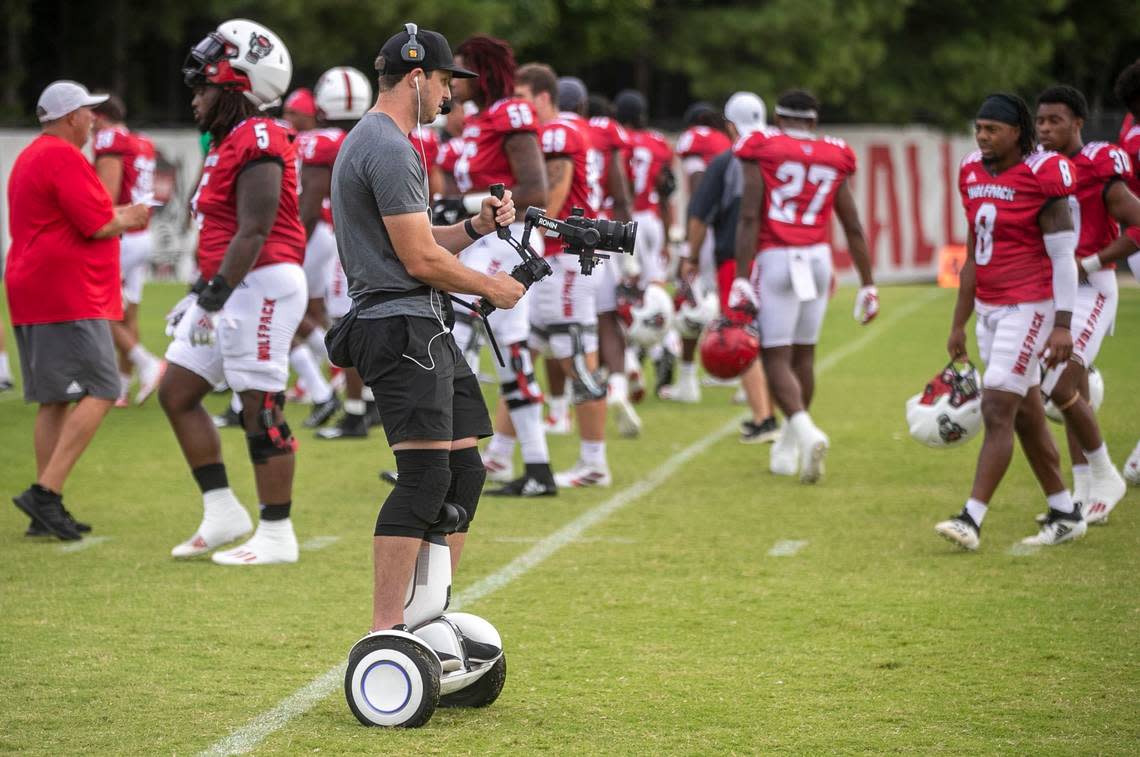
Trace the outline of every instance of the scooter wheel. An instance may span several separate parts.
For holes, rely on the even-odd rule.
[[[439,698],[440,673],[437,661],[424,647],[404,638],[383,635],[363,639],[354,646],[350,653],[344,683],[346,699],[350,709],[360,722],[367,726],[417,728],[427,723],[435,711]]]

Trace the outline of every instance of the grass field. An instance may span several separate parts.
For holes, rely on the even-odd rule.
[[[458,604],[491,620],[504,636],[509,662],[508,684],[496,705],[477,711],[440,710],[426,728],[405,733],[362,728],[348,711],[335,668],[370,623],[370,532],[386,489],[375,473],[392,462],[379,433],[366,441],[322,442],[302,432],[293,513],[304,551],[297,566],[239,569],[170,559],[169,548],[192,533],[201,515],[200,498],[158,405],[113,411],[67,485],[66,502],[96,532],[76,546],[23,537],[26,520],[9,504],[0,508],[0,752],[35,754],[189,754],[247,745],[257,754],[632,754],[883,753],[1136,754],[1140,749],[1140,492],[1133,489],[1106,525],[1075,544],[1027,554],[1010,547],[1031,532],[1044,500],[1019,452],[994,501],[978,554],[959,553],[933,534],[933,523],[957,511],[967,494],[979,442],[951,451],[928,450],[907,436],[902,405],[942,365],[953,292],[897,286],[882,291],[882,315],[865,329],[851,320],[852,290],[839,290],[820,347],[821,372],[813,414],[833,440],[826,479],[813,488],[767,474],[767,447],[740,445],[730,429],[742,410],[729,404],[731,389],[709,388],[700,407],[643,403],[644,438],[609,444],[615,487],[536,501],[483,500],[455,585]],[[1108,385],[1101,421],[1115,461],[1121,464],[1138,437],[1140,290],[1123,289],[1117,330],[1098,362]],[[0,489],[6,498],[23,490],[34,477],[31,431],[34,412],[11,393],[0,398]],[[224,431],[231,483],[248,507],[256,503],[241,432]],[[181,292],[174,286],[152,286],[143,305],[148,346],[162,350],[161,315]],[[572,464],[577,442],[554,436],[551,445],[556,465]]]

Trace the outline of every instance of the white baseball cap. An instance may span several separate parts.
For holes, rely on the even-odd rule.
[[[748,92],[737,92],[730,97],[726,103],[724,111],[725,117],[735,125],[741,136],[746,136],[766,126],[766,107],[762,99],[754,93]]]
[[[105,102],[110,95],[93,95],[82,85],[76,82],[68,80],[58,80],[48,85],[42,92],[38,101],[36,111],[38,119],[42,123],[59,119],[82,107],[89,107]]]

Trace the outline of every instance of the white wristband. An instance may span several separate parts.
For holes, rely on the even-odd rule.
[[[1094,273],[1103,269],[1103,263],[1097,254],[1094,254],[1089,256],[1085,257],[1080,260],[1080,265],[1086,273]]]

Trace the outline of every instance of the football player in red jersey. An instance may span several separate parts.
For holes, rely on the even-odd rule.
[[[546,173],[538,138],[539,123],[530,104],[514,96],[516,65],[513,52],[508,42],[484,36],[471,36],[456,48],[455,63],[479,74],[478,79],[457,79],[452,82],[453,99],[478,109],[467,113],[462,137],[464,150],[454,165],[454,178],[470,210],[476,209],[492,183],[504,183],[513,193],[516,206],[546,208],[548,199]],[[496,310],[489,318],[491,329],[508,365],[497,366],[501,397],[505,400],[527,472],[543,478],[549,470],[549,454],[542,422],[542,393],[536,381],[531,356],[527,346],[530,329],[529,304],[534,298],[526,295],[512,310]],[[495,235],[487,235],[460,253],[460,260],[469,267],[489,275],[513,269],[520,261],[515,249]],[[489,481],[507,484],[519,480],[514,477],[512,455],[514,440],[499,428],[483,455]],[[458,318],[452,334],[458,345],[469,345],[472,325]],[[530,242],[537,252],[542,253],[542,236],[533,233]],[[523,223],[520,218],[511,228],[514,239],[521,239]],[[547,494],[550,487],[531,487],[531,491]]]
[[[1136,122],[1140,114],[1140,60],[1123,69],[1118,77],[1114,89],[1115,95],[1130,111],[1122,126],[1118,142],[1128,153],[1134,169],[1134,175],[1129,188],[1140,197],[1140,178],[1136,172],[1140,172],[1140,125]],[[1127,258],[1129,266],[1135,278],[1140,281],[1140,252],[1126,250],[1128,243],[1123,240],[1118,240],[1120,247],[1113,251],[1113,257],[1106,256],[1107,250],[1102,252],[1098,257],[1104,263]],[[1138,442],[1125,464],[1123,472],[1126,479],[1131,485],[1140,485],[1140,442]],[[1140,229],[1130,228],[1124,233],[1133,243],[1140,247]]]
[[[725,118],[708,103],[698,101],[688,108],[684,117],[686,129],[677,140],[674,150],[681,159],[682,169],[687,181],[688,198],[697,192],[711,159],[732,147]],[[682,346],[678,382],[674,385],[663,387],[660,393],[662,398],[685,403],[698,403],[701,396],[695,359],[698,335],[681,334]],[[706,233],[696,258],[686,258],[681,271],[682,278],[691,282],[699,277],[703,278],[705,286],[711,288],[715,281],[714,236],[711,231]]]
[[[666,246],[666,226],[663,219],[663,211],[676,182],[670,167],[673,159],[673,150],[661,133],[647,128],[647,104],[643,94],[634,90],[624,90],[615,97],[616,118],[628,135],[630,144],[626,166],[633,193],[633,220],[638,222],[637,249],[635,256],[640,268],[640,282],[643,286],[649,283],[664,285],[668,266]]]
[[[1121,238],[1119,226],[1140,227],[1140,202],[1126,184],[1133,174],[1130,158],[1123,149],[1105,142],[1082,143],[1081,130],[1089,111],[1084,95],[1073,87],[1061,85],[1044,90],[1037,99],[1036,132],[1041,148],[1067,156],[1076,168],[1074,219],[1078,235],[1076,258],[1086,272],[1079,288],[1070,326],[1074,339],[1071,360],[1053,370],[1062,371],[1049,396],[1064,415],[1073,474],[1073,497],[1090,525],[1104,520],[1126,492],[1126,483],[1113,465],[1089,399],[1088,368],[1094,364],[1104,338],[1109,334],[1116,316],[1118,292],[1114,266],[1103,268],[1097,255]]]
[[[96,133],[94,140],[95,170],[115,205],[127,205],[153,201],[156,150],[150,139],[128,129],[125,123],[126,107],[118,96],[110,95],[106,101],[94,107]],[[120,259],[124,312],[123,321],[112,324],[112,331],[119,357],[121,392],[115,407],[127,407],[132,366],[139,370],[139,385],[135,402],[140,405],[157,389],[165,365],[142,345],[139,339],[138,314],[152,243],[149,228],[123,234],[120,243]]]
[[[823,460],[830,441],[807,414],[814,392],[814,352],[826,310],[832,274],[831,250],[827,242],[833,210],[838,217],[862,285],[856,297],[855,318],[865,325],[877,315],[878,303],[868,251],[848,179],[856,170],[855,154],[843,140],[816,136],[819,102],[805,90],[792,90],[781,95],[775,108],[776,128],[763,128],[740,140],[734,148],[743,168],[743,189],[736,240],[736,278],[731,287],[728,305],[732,309],[749,304],[757,308],[764,367],[773,396],[788,422],[771,450],[770,471],[780,475],[795,475],[798,467],[801,482],[814,483],[823,474]]]
[[[565,246],[559,237],[546,242],[545,254],[554,274],[536,285],[531,312],[531,347],[558,362],[564,375],[571,379],[581,444],[579,459],[571,470],[557,474],[555,481],[559,487],[611,486],[612,480],[605,454],[606,382],[598,375],[597,309],[595,293],[596,279],[581,272],[579,257],[563,252]],[[599,211],[603,193],[599,184],[602,155],[593,148],[588,123],[577,113],[559,111],[557,76],[548,65],[533,63],[518,69],[515,88],[516,95],[532,104],[541,126],[540,136],[548,173],[549,201],[546,210],[548,217],[567,218],[578,207],[591,217]]]
[[[286,97],[282,109],[283,119],[289,123],[298,134],[302,134],[317,127],[317,108],[313,93],[309,88],[303,87],[295,90]]]
[[[974,121],[978,150],[961,161],[959,188],[968,223],[967,258],[960,275],[960,285],[947,346],[952,361],[968,360],[965,327],[971,313],[975,313],[979,353],[986,366],[983,378],[982,411],[985,432],[970,496],[960,514],[936,525],[936,533],[966,549],[978,549],[980,528],[987,508],[1011,461],[1015,431],[1048,501],[1049,513],[1038,534],[1022,541],[1030,545],[1053,545],[1081,537],[1088,527],[1061,478],[1058,452],[1046,423],[1041,391],[1050,392],[1060,372],[1049,370],[1042,388],[1039,359],[1050,369],[1068,362],[1072,351],[1071,317],[1077,298],[1076,234],[1069,203],[1076,190],[1076,169],[1066,157],[1055,152],[1034,152],[1034,121],[1025,102],[1015,95],[996,93],[985,98]]]
[[[212,555],[215,564],[240,565],[296,562],[299,550],[290,517],[295,442],[282,413],[290,344],[306,307],[306,287],[302,267],[306,236],[299,217],[294,134],[288,124],[259,115],[278,104],[291,78],[292,64],[286,47],[272,31],[255,22],[239,19],[224,22],[190,50],[182,72],[193,93],[192,106],[196,123],[214,137],[192,205],[200,227],[197,263],[202,278],[171,316],[173,340],[165,355],[169,365],[159,389],[159,398],[203,496],[204,516],[195,534],[171,551],[176,558],[200,555],[251,531],[251,519],[229,487],[218,434],[201,400],[223,380],[241,397],[243,422],[261,510],[255,535],[242,546]]]

